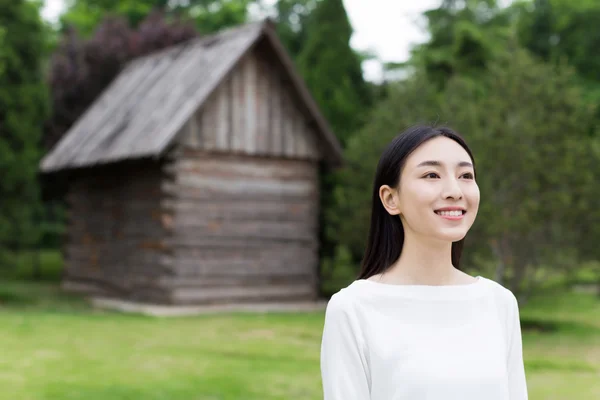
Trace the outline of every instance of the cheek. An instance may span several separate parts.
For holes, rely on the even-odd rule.
[[[417,181],[416,182],[412,182],[404,187],[400,197],[402,206],[408,214],[420,214],[425,211],[431,211],[439,196],[438,190],[433,185]]]
[[[476,207],[479,205],[480,199],[480,194],[479,187],[475,184],[471,184],[466,187],[465,187],[463,191],[464,195],[469,203],[470,207]]]

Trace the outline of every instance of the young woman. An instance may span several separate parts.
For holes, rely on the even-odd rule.
[[[470,150],[462,138],[450,129],[419,126],[410,129],[395,138],[384,151],[378,165],[374,184],[370,231],[361,273],[355,281],[335,294],[327,305],[321,348],[321,372],[325,400],[524,400],[528,398],[522,351],[522,343],[517,300],[512,292],[495,282],[480,276],[472,277],[458,269],[464,238],[474,221],[478,210],[480,195],[475,178],[475,163]]]

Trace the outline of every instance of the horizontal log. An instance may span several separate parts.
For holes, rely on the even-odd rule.
[[[300,282],[307,284],[316,284],[314,275],[306,274],[301,274],[281,276],[261,274],[263,275],[238,277],[224,276],[209,276],[198,278],[164,277],[158,280],[158,284],[162,287],[170,289],[185,288],[213,288],[217,287],[226,288],[231,288],[247,286],[284,285],[294,285]]]
[[[184,219],[192,215],[197,219],[244,220],[287,220],[312,221],[317,222],[318,214],[318,205],[317,201],[307,200],[302,201],[281,199],[249,200],[243,199],[225,199],[221,201],[196,201],[185,199],[176,199],[164,201],[166,207],[172,210],[175,215]]]
[[[267,260],[272,258],[274,254],[280,257],[291,260],[310,255],[316,255],[318,248],[310,243],[295,243],[291,242],[287,243],[281,242],[264,242],[262,246],[258,247],[239,246],[216,247],[207,249],[191,247],[177,250],[177,257],[200,261],[215,260],[237,260],[252,259]]]
[[[126,238],[119,240],[118,244],[113,242],[108,242],[94,241],[94,239],[83,238],[83,241],[69,241],[65,247],[65,252],[68,254],[79,249],[86,251],[102,251],[106,252],[110,251],[114,253],[119,250],[128,254],[133,254],[139,252],[144,252],[150,254],[160,254],[167,255],[171,253],[172,249],[168,247],[165,239],[139,238],[134,239]]]
[[[175,229],[173,233],[173,237],[176,241],[180,238],[187,238],[194,239],[200,236],[207,237],[214,237],[266,239],[311,240],[316,240],[316,226],[299,221],[247,221],[243,220],[235,221],[223,221],[215,220],[209,221],[195,220],[190,217],[186,218],[177,218],[175,221]]]
[[[309,245],[318,246],[317,240],[313,238],[305,240],[284,238],[238,237],[211,237],[207,236],[195,237],[183,236],[178,238],[172,237],[166,238],[162,241],[165,247],[177,251],[183,248],[196,248],[200,250],[209,249],[251,248],[260,248],[266,246],[281,244],[292,244]]]
[[[195,174],[201,176],[210,176],[216,178],[230,179],[234,178],[243,179],[255,179],[296,180],[316,180],[318,175],[318,167],[316,163],[310,161],[273,158],[246,157],[238,155],[221,155],[204,153],[195,157],[183,157],[165,168],[168,172],[183,175]]]
[[[317,258],[308,255],[305,259],[290,260],[274,258],[267,260],[240,260],[236,261],[222,260],[201,260],[201,261],[179,257],[175,259],[173,264],[169,267],[176,276],[193,276],[198,277],[211,276],[246,277],[261,276],[268,275],[281,277],[313,273],[316,269],[318,264]]]
[[[222,302],[237,301],[248,301],[252,300],[257,301],[296,299],[313,299],[316,295],[316,289],[315,285],[303,283],[294,285],[259,285],[247,287],[236,287],[192,288],[178,288],[173,290],[171,296],[173,302],[177,304],[196,304]]]
[[[136,223],[122,224],[115,223],[112,227],[109,223],[104,226],[94,225],[90,224],[86,226],[81,220],[69,227],[68,234],[72,240],[76,241],[81,237],[87,235],[91,235],[105,241],[119,241],[128,238],[162,238],[173,230],[172,222],[165,216],[165,223],[161,224],[157,222],[134,224]]]
[[[199,189],[209,194],[223,194],[231,196],[244,196],[248,194],[268,196],[295,197],[310,197],[317,196],[318,192],[315,181],[310,180],[278,181],[270,179],[240,180],[226,180],[218,177],[191,175],[179,175],[176,182],[163,181],[162,185],[165,191],[174,190],[178,192],[188,189]]]
[[[248,192],[241,195],[233,195],[229,193],[223,192],[208,191],[200,188],[187,187],[170,182],[165,181],[162,186],[163,194],[163,198],[168,199],[181,199],[193,201],[216,202],[236,200],[257,201],[272,201],[276,200],[289,201],[299,201],[297,202],[307,201],[316,202],[319,198],[317,192],[308,192],[300,194],[280,193],[276,195],[257,192]]]
[[[66,253],[66,257],[73,262],[81,262],[86,261],[93,257],[97,258],[103,262],[125,262],[129,264],[138,264],[148,266],[152,265],[163,266],[167,266],[172,265],[172,258],[161,253],[150,251],[138,251],[132,252],[125,249],[116,247],[108,248],[98,251],[95,255],[94,251],[84,247],[80,247],[70,246]]]

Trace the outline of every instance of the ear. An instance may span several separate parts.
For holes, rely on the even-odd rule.
[[[382,185],[379,190],[379,196],[382,204],[387,211],[391,215],[399,215],[401,212],[399,205],[399,201],[398,194],[397,190],[394,189],[387,185]]]

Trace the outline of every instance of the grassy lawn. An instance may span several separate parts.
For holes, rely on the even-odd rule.
[[[0,398],[13,400],[75,399],[79,400],[172,399],[184,400],[233,399],[321,399],[319,349],[323,317],[322,313],[255,315],[220,315],[165,319],[94,311],[75,298],[61,296],[51,284],[1,283],[0,288],[0,341],[3,350],[0,359]],[[521,311],[524,327],[539,326],[537,330],[527,330],[524,334],[526,365],[531,400],[583,400],[600,399],[600,300],[589,294],[574,294],[537,298]]]

